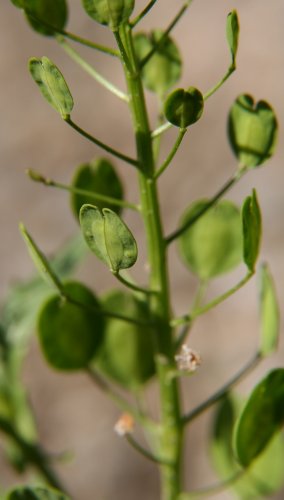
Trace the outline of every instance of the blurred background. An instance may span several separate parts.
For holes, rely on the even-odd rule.
[[[69,128],[43,99],[28,73],[27,62],[30,57],[47,56],[56,63],[63,73],[74,97],[75,104],[72,119],[86,130],[119,150],[131,155],[134,151],[129,114],[125,105],[102,88],[72,62],[53,40],[40,36],[31,30],[20,12],[7,0],[1,0],[0,31],[1,84],[0,103],[1,180],[0,185],[0,261],[1,265],[0,300],[4,300],[10,285],[32,276],[34,269],[18,230],[18,221],[23,221],[42,249],[50,255],[78,231],[78,225],[70,211],[68,194],[34,184],[25,175],[25,168],[32,168],[61,182],[70,183],[76,166],[103,153]],[[256,98],[268,100],[277,112],[280,129],[279,142],[274,158],[264,166],[248,174],[229,194],[229,198],[239,203],[256,187],[263,214],[263,239],[261,259],[269,262],[276,284],[281,310],[284,296],[284,211],[283,182],[284,142],[282,138],[284,57],[284,4],[282,0],[225,0],[203,0],[194,2],[172,34],[180,48],[184,62],[181,86],[196,86],[204,93],[219,80],[230,64],[225,34],[226,15],[235,7],[238,11],[241,29],[236,71],[227,82],[206,104],[204,116],[188,133],[172,165],[160,181],[164,225],[167,233],[174,230],[185,207],[195,199],[213,195],[235,170],[236,163],[227,141],[226,130],[227,113],[235,98],[245,91]],[[35,413],[42,442],[51,451],[69,450],[75,458],[66,464],[59,464],[57,470],[76,500],[157,500],[159,484],[155,466],[140,457],[112,431],[120,412],[91,383],[84,375],[64,375],[54,372],[45,365],[34,337],[23,374]],[[243,365],[255,351],[259,332],[256,279],[236,295],[198,321],[192,331],[190,345],[202,354],[203,364],[196,376],[184,385],[184,406],[188,410],[210,395]],[[210,430],[210,411],[192,425],[187,434],[185,477],[186,487],[197,488],[216,481],[209,464],[206,440]],[[171,279],[176,313],[181,314],[187,310],[196,289],[196,279],[179,263],[175,243],[170,250]],[[68,30],[100,43],[113,44],[111,34],[91,20],[84,12],[79,1],[69,0],[70,14]],[[91,255],[78,271],[78,277],[100,293],[115,285],[109,272]],[[166,28],[183,1],[159,0],[139,29]],[[118,63],[108,56],[77,46],[78,50],[99,70],[120,87],[124,88],[123,75]],[[239,386],[245,395],[253,385],[270,367],[283,365],[284,343],[282,338],[278,353],[266,361]],[[143,229],[136,215],[125,211],[125,218],[143,248],[134,274],[143,280],[145,273],[143,245]],[[136,176],[129,165],[116,162],[129,199],[137,200]],[[209,298],[220,294],[244,275],[244,267],[227,276],[213,281],[209,291]],[[0,484],[5,488],[18,481],[5,464],[0,444]],[[165,156],[176,135],[174,130],[165,135],[160,158]],[[146,94],[154,123],[156,104],[153,95]],[[234,498],[231,493],[219,493],[211,498],[224,500]],[[149,388],[149,401],[155,402],[155,388]],[[147,1],[136,1],[136,12],[142,9]],[[284,492],[273,498],[282,499]]]

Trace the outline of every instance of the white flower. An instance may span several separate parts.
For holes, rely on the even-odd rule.
[[[175,359],[177,363],[178,369],[182,371],[193,372],[194,372],[201,363],[201,357],[199,353],[191,349],[191,348],[184,344],[181,348],[181,353],[175,356]]]
[[[134,426],[134,421],[131,415],[127,413],[123,414],[122,414],[118,421],[116,423],[114,427],[114,431],[120,436],[124,436],[125,435],[133,432]]]

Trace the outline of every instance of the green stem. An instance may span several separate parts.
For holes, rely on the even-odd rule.
[[[115,57],[119,57],[119,52],[116,50],[96,43],[64,30],[54,26],[41,19],[37,18],[33,13],[28,11],[28,9],[24,9],[27,13],[32,19],[46,28],[54,32],[54,34],[58,34],[64,36],[64,37],[88,47],[89,47],[104,53]]]
[[[138,286],[124,278],[118,273],[120,272],[113,272],[114,276],[123,284],[127,287],[135,291],[140,292],[146,294],[150,294],[157,293],[153,290],[152,290]]]
[[[185,425],[193,420],[220,400],[231,390],[231,388],[241,381],[262,359],[261,355],[258,353],[239,371],[223,386],[212,395],[205,401],[198,406],[187,414],[185,414],[182,418],[183,425]]]
[[[152,146],[152,141],[140,72],[133,46],[131,30],[130,26],[122,26],[120,33],[122,42],[130,64],[124,66],[126,80],[130,97],[130,106],[136,141],[137,156],[139,164],[139,179],[142,213],[146,234],[147,250],[150,267],[150,288],[158,292],[149,296],[149,303],[153,316],[160,326],[156,328],[156,335],[157,347],[160,354],[157,358],[157,370],[160,388],[162,431],[160,447],[160,454],[169,463],[161,466],[162,500],[172,500],[176,498],[181,489],[182,428],[180,421],[180,412],[179,393],[177,380],[168,380],[167,373],[175,366],[173,348],[173,333],[169,325],[170,307],[166,249],[162,226],[156,181],[153,179],[154,173],[154,160]]]
[[[166,159],[157,171],[155,172],[154,177],[156,179],[162,174],[171,162],[177,152],[182,141],[184,136],[187,131],[187,129],[180,129],[179,132],[178,136],[174,145],[167,158]]]
[[[157,0],[151,0],[141,12],[130,24],[130,25],[132,28],[136,26],[147,14],[155,4]]]
[[[33,181],[41,183],[48,187],[53,187],[67,191],[76,194],[94,198],[94,200],[105,202],[105,203],[119,206],[123,208],[131,209],[139,212],[140,210],[138,206],[123,200],[118,199],[99,193],[63,184],[51,179],[47,178],[36,172],[31,169],[27,169],[26,173]]]
[[[211,89],[206,93],[203,96],[204,101],[206,100],[220,88],[235,70],[235,66],[233,65],[232,65],[228,68],[227,72],[221,80]]]
[[[187,0],[178,12],[172,21],[167,28],[163,33],[162,37],[161,37],[153,48],[144,58],[140,63],[140,68],[143,68],[152,57],[159,48],[162,45],[166,38],[179,21],[186,11],[191,4],[193,0]]]
[[[69,117],[65,119],[65,120],[71,127],[84,137],[98,146],[114,156],[136,167],[138,166],[137,160],[136,160],[125,155],[112,148],[94,137],[81,128],[76,124],[72,121],[70,117]]]
[[[224,293],[203,306],[197,309],[193,310],[193,311],[190,315],[191,320],[193,320],[197,317],[205,313],[211,309],[215,307],[228,298],[236,292],[246,284],[251,278],[254,274],[254,272],[249,272],[242,280],[233,287]]]
[[[57,36],[56,38],[59,44],[70,57],[77,63],[92,77],[100,84],[120,99],[126,102],[130,101],[129,100],[128,96],[109,81],[105,78],[92,66],[74,49],[68,44],[62,36]]]
[[[51,486],[63,492],[64,488],[61,484],[55,473],[51,467],[48,461],[48,457],[44,451],[36,444],[32,444],[28,442],[21,436],[17,432],[14,426],[9,422],[5,419],[0,416],[0,431],[1,431],[14,441],[23,453],[27,461],[37,469]]]
[[[153,138],[157,138],[158,137],[166,131],[170,129],[170,128],[174,126],[169,122],[166,122],[159,126],[151,133],[151,137]]]
[[[157,463],[161,465],[165,464],[167,465],[171,465],[166,461],[162,459],[164,458],[155,455],[150,452],[140,445],[130,434],[126,434],[125,437],[128,442],[132,447],[146,458],[155,463]]]
[[[208,202],[208,203],[201,208],[198,212],[194,214],[194,216],[189,219],[179,228],[171,234],[166,238],[166,243],[169,244],[180,236],[190,227],[206,212],[213,206],[215,205],[217,201],[237,183],[241,177],[245,174],[247,170],[243,168],[244,169],[238,169],[237,171],[224,185]]]

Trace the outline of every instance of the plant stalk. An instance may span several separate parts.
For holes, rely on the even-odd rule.
[[[134,51],[130,26],[125,25],[120,28],[120,37],[128,58],[127,65],[123,64],[130,98],[130,106],[134,131],[135,132],[141,205],[146,234],[148,257],[150,268],[150,289],[158,292],[148,296],[151,311],[158,325],[156,332],[157,356],[156,355],[157,369],[160,388],[162,433],[159,454],[165,458],[166,464],[161,465],[161,487],[163,500],[175,500],[181,490],[181,476],[182,432],[179,391],[177,379],[168,380],[167,374],[175,367],[173,343],[173,332],[169,325],[171,313],[169,294],[166,247],[162,225],[157,187],[157,183],[154,177],[155,165],[152,147],[152,141],[139,66]]]

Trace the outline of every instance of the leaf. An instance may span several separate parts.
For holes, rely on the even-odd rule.
[[[180,243],[179,247],[182,258],[186,265],[202,280],[206,280],[227,272],[231,270],[241,262],[242,258],[242,231],[240,213],[239,209],[236,205],[229,201],[223,200],[210,209],[205,213],[189,228],[185,231],[179,239]],[[202,200],[196,202],[187,209],[181,220],[181,225],[185,224],[206,206],[208,202],[207,200]]]
[[[102,343],[95,358],[95,365],[103,373],[125,388],[135,390],[140,386],[147,382],[155,373],[154,355],[153,334],[152,330],[144,326],[126,323],[116,319],[106,319],[105,326],[105,330]],[[123,313],[132,318],[138,320],[145,320],[149,315],[149,310],[146,303],[138,299],[131,293],[118,290],[113,290],[102,299],[102,304],[105,310],[115,313]]]
[[[242,166],[252,168],[260,165],[272,156],[274,152],[276,144],[278,124],[275,114],[271,106],[266,101],[260,101],[256,104],[251,96],[243,94],[239,96],[234,103],[229,114],[228,128],[229,140],[234,153]]]
[[[250,500],[253,498],[266,498],[279,490],[283,483],[284,442],[282,433],[277,433],[263,452],[240,477],[240,478],[229,486],[243,500]],[[237,417],[241,405],[239,400],[228,395],[221,401],[216,411],[210,441],[210,455],[213,465],[221,480],[225,481],[242,470],[236,460],[233,451],[232,440],[234,423]]]
[[[161,30],[155,30],[148,34],[138,33],[134,38],[134,48],[139,61],[142,61],[152,50],[158,43],[160,39],[164,36],[163,42],[158,46],[155,53],[142,69],[142,77],[145,87],[150,90],[157,93],[161,96],[163,95],[180,79],[181,75],[182,63],[179,51],[172,39]]]
[[[234,446],[237,457],[240,463],[244,467],[248,467],[258,456],[265,448],[284,423],[284,369],[280,368],[272,371],[255,387],[237,421],[234,434]]]
[[[123,199],[123,186],[111,162],[104,158],[99,158],[99,159],[80,165],[76,171],[72,183],[73,188],[81,189],[108,196],[121,200]],[[90,196],[73,193],[71,195],[71,207],[76,217],[78,217],[82,205],[94,202],[94,198]],[[108,204],[99,200],[96,200],[96,205],[101,211],[104,206],[119,214],[121,211],[121,207],[113,204]]]
[[[23,0],[24,7],[26,14],[28,20],[33,29],[41,34],[49,36],[53,36],[57,33],[51,29],[47,27],[44,23],[48,24],[52,26],[56,29],[62,30],[65,26],[67,21],[68,15],[68,10],[66,0]],[[43,23],[40,22],[42,19]]]
[[[267,264],[261,266],[259,283],[260,293],[259,299],[260,307],[261,334],[259,350],[261,355],[266,356],[274,352],[277,348],[280,331],[280,315],[274,283]]]
[[[9,492],[5,498],[7,500],[69,500],[69,497],[57,490],[47,487],[35,486],[37,487],[25,486],[18,486]]]
[[[22,235],[26,243],[31,257],[36,267],[45,281],[52,285],[57,289],[61,287],[60,281],[58,279],[45,256],[38,247],[28,232],[23,224],[20,224],[19,227]]]
[[[94,356],[102,339],[104,323],[100,311],[100,304],[94,295],[88,288],[77,282],[67,282],[64,287],[64,292],[72,300],[83,305],[70,302],[58,294],[52,296],[44,303],[38,317],[38,332],[40,344],[45,357],[52,367],[61,370],[77,370],[85,368]]]
[[[257,191],[253,190],[252,195],[247,197],[243,205],[242,210],[243,238],[243,255],[244,261],[250,271],[254,272],[255,268],[255,264],[258,256],[261,238],[261,231],[262,227],[261,220],[261,214],[260,209],[257,198],[256,192]]]
[[[42,57],[41,59],[35,58],[31,58],[29,62],[29,69],[32,77],[38,86],[43,96],[54,108],[61,116],[64,120],[68,119],[73,108],[73,98],[62,74],[52,61],[51,61],[46,57]]]
[[[238,47],[239,29],[239,25],[238,16],[236,10],[234,10],[228,14],[227,19],[226,29],[227,41],[231,52],[232,62],[233,67],[235,67],[236,56]]]
[[[112,31],[117,31],[120,25],[126,22],[129,18],[133,10],[134,6],[134,0],[82,0],[83,6],[88,15],[93,19],[99,23],[104,25],[108,25]]]
[[[203,112],[204,103],[203,96],[199,90],[193,87],[190,87],[186,90],[182,89],[178,89],[172,92],[168,97],[164,105],[164,110],[167,120],[174,125],[180,128],[185,128],[199,120]]]
[[[117,273],[121,269],[125,269],[130,267],[137,261],[137,247],[136,242],[131,232],[118,215],[109,209],[105,208],[101,211],[96,207],[92,205],[83,205],[80,211],[80,223],[83,234],[88,246],[97,256],[101,260],[105,262],[113,273]]]

